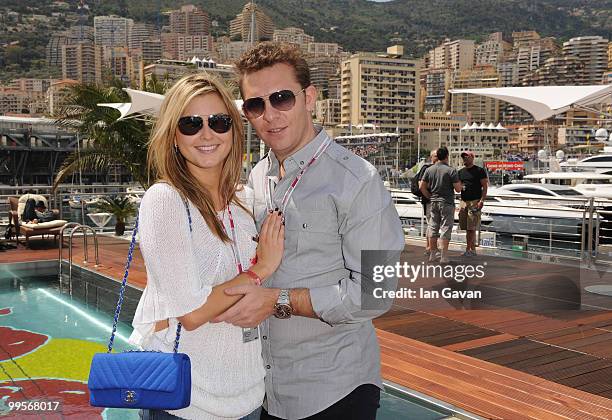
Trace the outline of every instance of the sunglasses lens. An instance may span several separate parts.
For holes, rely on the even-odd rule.
[[[203,121],[201,117],[197,116],[188,116],[179,118],[178,127],[180,132],[184,135],[193,135],[197,133],[203,126]]]
[[[232,123],[232,119],[229,115],[225,114],[217,114],[209,116],[208,121],[208,126],[214,131],[220,134],[226,133],[230,130]]]
[[[295,96],[293,92],[289,90],[284,90],[274,93],[269,97],[270,103],[275,109],[283,111],[287,111],[293,108],[295,104]]]
[[[265,108],[265,104],[264,99],[259,97],[254,97],[256,98],[251,98],[244,101],[243,106],[243,110],[246,116],[250,118],[257,118],[263,114]]]

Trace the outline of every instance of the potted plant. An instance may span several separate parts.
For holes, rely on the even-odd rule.
[[[131,201],[129,197],[122,197],[116,196],[111,198],[106,196],[101,198],[99,202],[95,204],[98,211],[110,213],[114,215],[116,219],[115,231],[115,235],[122,236],[125,231],[125,223],[128,218],[135,215],[137,211],[136,205]]]

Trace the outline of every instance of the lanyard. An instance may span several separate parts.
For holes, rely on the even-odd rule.
[[[285,193],[281,202],[281,212],[284,213],[287,205],[297,185],[307,171],[324,152],[331,143],[332,139],[328,137],[319,147],[307,164],[296,176],[293,180]],[[272,192],[269,177],[266,177],[267,185],[265,186],[266,204],[268,211],[275,209],[272,202]]]
[[[241,258],[238,246],[237,238],[234,221],[229,203],[227,207],[232,239],[232,243],[231,245],[238,271],[238,274],[241,274],[243,271],[242,263],[241,262]],[[227,231],[222,219],[220,219],[221,224],[224,231],[227,235]]]

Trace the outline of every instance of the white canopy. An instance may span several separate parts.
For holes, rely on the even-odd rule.
[[[164,95],[138,90],[124,88],[123,90],[127,92],[131,99],[131,103],[99,103],[98,106],[110,107],[119,110],[121,113],[119,120],[126,118],[131,115],[136,114],[141,114],[155,116],[159,113],[162,103],[164,99]],[[235,104],[242,115],[242,100],[234,100]]]
[[[599,104],[612,104],[612,85],[592,85],[590,86],[547,86],[525,87],[488,88],[470,89],[451,89],[450,93],[454,94],[465,93],[475,94],[505,101],[517,106],[527,111],[538,121],[543,120],[564,112],[574,107],[579,108]]]
[[[133,114],[142,114],[154,116],[158,114],[164,98],[164,96],[159,94],[126,88],[123,90],[126,91],[130,97],[132,103],[101,103],[97,105],[107,107],[118,109],[121,113],[119,120],[123,119]]]

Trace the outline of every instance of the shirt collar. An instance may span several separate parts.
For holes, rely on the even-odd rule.
[[[315,125],[316,136],[308,143],[296,152],[285,159],[284,166],[286,174],[298,169],[303,169],[308,163],[320,146],[329,136],[322,126]],[[267,176],[279,176],[280,163],[271,149],[268,154],[268,160],[269,162]]]

